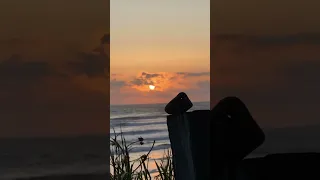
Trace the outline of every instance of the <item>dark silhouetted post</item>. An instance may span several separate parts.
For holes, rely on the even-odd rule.
[[[229,97],[222,100],[211,110],[201,110],[190,112],[185,112],[193,106],[191,102],[185,93],[179,93],[173,100],[169,102],[165,109],[166,112],[171,115],[167,116],[167,122],[173,157],[175,180],[197,180],[226,179],[231,180],[236,179],[236,169],[239,162],[246,156],[263,143],[264,139],[264,134],[252,117],[244,104],[237,98],[233,97]]]
[[[186,114],[182,114],[180,115],[171,115],[167,117],[167,122],[169,134],[170,141],[172,150],[174,169],[174,175],[176,180],[195,180],[195,175],[192,154],[191,150],[190,135],[190,131],[188,123],[187,115]]]
[[[210,142],[208,138],[210,137],[210,111],[206,110],[187,112],[192,106],[191,102],[185,93],[179,93],[173,100],[169,102],[165,109],[168,114],[172,114],[167,117],[167,122],[172,151],[173,155],[174,171],[176,180],[197,180],[204,179],[209,176],[210,166]]]
[[[167,117],[167,123],[171,145],[173,157],[174,170],[175,180],[195,180],[195,176],[194,172],[193,161],[191,150],[191,146],[189,138],[190,136],[190,131],[186,113],[185,112],[190,109],[193,105],[185,93],[179,93],[176,97],[169,102],[165,108],[165,110],[168,114],[172,114]]]

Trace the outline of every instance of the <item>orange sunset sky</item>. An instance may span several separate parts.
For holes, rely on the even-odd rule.
[[[82,0],[0,0],[0,116],[0,136],[55,136],[93,134],[107,134],[109,130],[108,110],[109,104],[109,96],[108,61],[103,49],[108,53],[109,17],[109,4],[107,0],[96,0],[92,1]]]
[[[111,9],[110,34],[111,34],[110,61],[110,86],[111,84],[110,100],[111,104],[138,104],[161,103],[169,102],[176,95],[182,91],[187,93],[192,101],[209,101],[210,95],[210,29],[210,0],[204,0],[197,1],[191,0],[177,0],[173,1],[169,0],[155,1],[142,0],[132,1],[121,1],[113,0],[110,5]],[[155,85],[155,90],[149,90],[149,85]]]
[[[316,124],[320,124],[320,116],[319,112],[320,98],[319,94],[320,90],[319,80],[320,74],[320,25],[319,21],[320,15],[318,0],[264,0],[260,1],[252,0],[213,0],[211,4],[211,70],[211,101],[213,105],[222,98],[226,96],[237,96],[245,102],[254,117],[262,127],[281,127]]]

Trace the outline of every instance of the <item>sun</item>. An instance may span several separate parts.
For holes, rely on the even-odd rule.
[[[149,85],[149,89],[152,90],[156,89],[155,88],[155,86],[153,85]]]

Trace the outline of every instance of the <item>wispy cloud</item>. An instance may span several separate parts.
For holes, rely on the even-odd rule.
[[[177,72],[178,75],[182,75],[186,77],[193,77],[206,76],[210,76],[210,72]]]
[[[228,42],[226,41],[240,42],[253,45],[262,46],[281,46],[285,45],[304,44],[309,44],[320,45],[320,33],[296,33],[298,34],[284,35],[274,35],[258,36],[242,34],[220,34],[213,37],[214,38],[216,42]]]

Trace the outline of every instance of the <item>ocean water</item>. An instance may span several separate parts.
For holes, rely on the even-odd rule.
[[[56,179],[61,179],[61,176],[69,175],[88,175],[95,176],[105,174],[108,172],[109,153],[109,144],[108,146],[109,138],[106,136],[94,136],[90,137],[64,138],[28,138],[22,139],[23,138],[0,139],[0,179],[5,180],[22,178],[29,179],[42,176],[47,177],[56,176]],[[72,176],[67,179],[73,179]]]
[[[88,136],[68,138],[14,138],[0,139],[0,180],[27,179],[35,179],[38,177],[44,177],[52,179],[108,179],[109,167],[109,136]],[[169,141],[166,123],[166,114],[164,111],[165,104],[153,104],[149,105],[133,105],[111,106],[111,117],[110,126],[111,136],[113,136],[113,129],[119,134],[120,128],[128,141],[134,141],[143,136],[145,144],[139,146],[131,152],[132,157],[138,157],[146,153],[151,147],[153,140],[156,141],[153,153],[151,154],[151,158],[156,159],[161,158],[165,149],[169,148]],[[209,109],[209,101],[202,103],[194,103],[192,110],[199,109]]]
[[[0,139],[0,180],[25,179],[34,179],[37,177],[50,177],[51,180],[57,179],[108,179],[109,174],[109,136],[92,136],[68,138],[20,138]],[[153,141],[155,140],[155,145],[150,157],[156,160],[162,158],[165,150],[169,148],[170,144],[166,122],[166,114],[164,111],[165,104],[152,104],[148,105],[127,105],[111,106],[110,136],[114,136],[113,129],[117,133],[122,131],[127,141],[135,141],[140,137],[144,138],[144,144],[135,146],[130,156],[137,158],[144,154],[146,154],[151,147]],[[320,135],[320,125],[310,125],[310,126],[269,129],[264,129],[266,136],[266,142],[248,157],[254,157],[263,156],[269,153],[310,152],[320,152],[320,146],[318,142]],[[192,110],[200,110],[209,109],[209,102],[194,103]],[[156,166],[150,166],[151,170]]]
[[[144,145],[137,144],[131,152],[132,159],[138,158],[142,155],[148,153],[154,141],[155,142],[150,158],[153,160],[161,159],[166,151],[170,146],[170,144],[166,122],[166,117],[167,115],[164,110],[166,104],[151,104],[147,105],[123,105],[111,106],[110,136],[113,137],[121,132],[124,136],[128,142],[132,142],[137,141],[139,137],[144,138]],[[210,110],[210,102],[195,102],[190,110]],[[156,167],[150,164],[150,171],[154,170]]]

